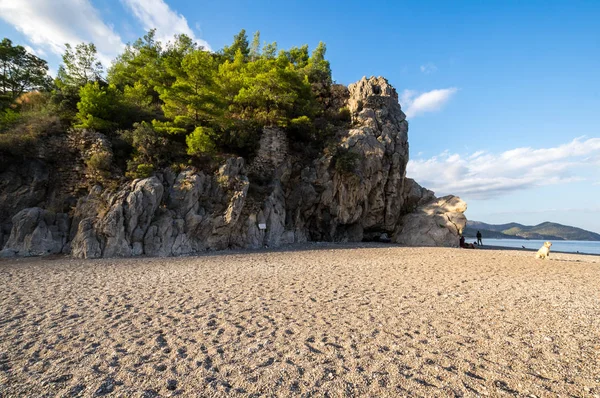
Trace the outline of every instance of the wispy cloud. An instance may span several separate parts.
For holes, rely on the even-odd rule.
[[[25,48],[27,52],[36,56],[41,57],[48,55],[46,53],[46,52],[39,48],[35,49],[27,45],[22,46]]]
[[[437,111],[441,109],[458,90],[455,86],[450,88],[433,90],[423,93],[412,90],[404,90],[400,99],[400,103],[404,109],[404,111],[409,118],[418,116],[424,113]]]
[[[436,65],[430,62],[430,63],[425,64],[420,66],[420,71],[425,74],[430,74],[436,72],[438,68],[437,67]]]
[[[60,55],[65,51],[64,43],[77,44],[83,42],[93,42],[97,47],[99,59],[107,67],[113,58],[121,51],[124,46],[119,35],[109,26],[103,22],[97,11],[88,0],[0,0],[0,18],[12,25],[19,31],[23,33],[31,43],[36,46],[36,52],[42,54],[44,50]]]
[[[570,142],[556,147],[535,149],[526,147],[514,149],[497,154],[480,151],[465,156],[449,152],[445,152],[429,159],[411,160],[408,165],[408,175],[423,185],[435,191],[438,195],[453,194],[473,199],[487,199],[519,190],[527,189],[537,186],[558,184],[582,180],[584,179],[579,172],[587,170],[592,173],[596,169],[595,157],[600,155],[600,138],[577,138]]]
[[[206,50],[211,50],[210,45],[205,41],[197,37],[189,26],[185,17],[170,8],[168,4],[163,0],[121,0],[124,5],[131,10],[133,14],[140,22],[145,30],[156,28],[157,37],[160,41],[165,42],[172,40],[174,35],[179,34],[185,34],[194,40],[198,45],[203,46]]]

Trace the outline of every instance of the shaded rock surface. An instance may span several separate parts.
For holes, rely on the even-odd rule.
[[[323,152],[321,156],[309,162],[290,152],[286,133],[278,128],[264,128],[256,157],[248,164],[241,158],[228,158],[216,173],[210,174],[190,168],[177,172],[167,169],[150,178],[135,180],[115,190],[106,190],[97,185],[80,198],[69,215],[52,216],[40,208],[21,210],[36,204],[32,191],[44,196],[43,184],[22,184],[22,201],[7,210],[17,214],[12,221],[12,230],[2,253],[32,255],[63,252],[82,258],[139,256],[172,256],[232,248],[254,248],[310,241],[350,241],[373,240],[380,236],[390,236],[392,241],[413,245],[457,246],[458,232],[464,228],[466,204],[456,197],[435,198],[434,194],[405,176],[408,157],[408,124],[399,104],[397,92],[383,77],[364,79],[343,89],[339,101],[351,110],[352,126],[338,134],[335,148]],[[76,136],[82,154],[99,145],[105,150],[101,137],[85,132]]]
[[[403,216],[398,229],[395,234],[394,242],[414,246],[443,246],[454,247],[458,245],[458,236],[463,230],[466,223],[466,218],[463,213],[466,211],[466,203],[459,198],[454,196],[447,196],[433,200],[420,206],[413,212]]]
[[[8,240],[4,248],[0,253],[3,256],[35,256],[61,253],[67,241],[69,228],[69,219],[67,214],[61,213],[57,214],[37,207],[25,209],[16,214],[12,220],[13,226]]]

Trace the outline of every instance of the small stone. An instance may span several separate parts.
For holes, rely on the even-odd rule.
[[[171,391],[173,391],[177,389],[177,381],[173,379],[171,379],[167,381],[167,389]]]
[[[96,391],[95,390],[94,396],[101,396],[106,395],[112,392],[113,392],[115,385],[115,381],[112,377],[108,377],[100,386]]]
[[[142,395],[142,398],[154,398],[159,397],[159,395],[155,390],[149,389],[147,390],[145,390]]]

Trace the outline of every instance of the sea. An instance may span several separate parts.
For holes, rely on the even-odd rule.
[[[562,252],[595,254],[600,255],[600,241],[551,241],[552,243],[551,251],[558,251]],[[537,250],[543,246],[544,240],[512,239],[485,239],[484,237],[483,242],[484,246],[498,246],[520,248],[524,247],[528,249],[533,249]],[[474,241],[474,238],[466,238],[467,243]]]

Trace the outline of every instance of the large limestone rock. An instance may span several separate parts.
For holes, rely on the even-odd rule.
[[[68,215],[61,213],[57,214],[36,207],[22,210],[13,217],[12,222],[13,225],[10,237],[0,255],[6,257],[18,255],[19,256],[37,256],[61,253],[67,241],[69,229]]]
[[[293,219],[295,229],[312,240],[360,241],[368,234],[380,234],[384,232],[393,232],[401,215],[403,186],[408,158],[408,124],[398,102],[398,95],[383,77],[362,78],[359,82],[349,85],[347,104],[352,114],[353,126],[340,137],[337,153],[326,155],[316,161],[312,167],[304,169],[294,178],[287,205],[288,216]],[[358,159],[355,169],[349,172],[337,167],[340,157],[354,156]]]
[[[19,212],[24,209],[32,207],[43,206],[48,193],[49,179],[49,170],[42,161],[37,160],[22,164],[12,164],[0,173],[0,247],[4,247],[11,233],[12,226],[12,218]]]
[[[383,77],[363,79],[347,88],[336,85],[332,104],[350,109],[352,125],[337,132],[337,146],[329,146],[319,157],[310,160],[290,151],[286,132],[278,128],[265,128],[260,139],[260,147],[254,159],[248,164],[241,158],[228,158],[214,174],[190,168],[177,172],[167,169],[150,178],[136,180],[110,192],[97,185],[78,201],[68,220],[56,217],[38,208],[25,210],[17,215],[4,253],[37,254],[66,252],[81,258],[136,256],[175,256],[231,248],[255,248],[310,241],[361,241],[387,236],[396,242],[413,245],[456,245],[459,231],[464,227],[465,203],[454,197],[436,198],[433,193],[405,176],[408,159],[408,124],[399,104],[397,92]],[[75,137],[83,155],[95,148],[108,150],[101,136],[85,131]]]
[[[404,215],[393,239],[394,242],[412,246],[435,246],[456,247],[459,243],[459,236],[466,224],[466,218],[463,213],[465,212],[467,207],[466,203],[459,198],[451,195],[436,199],[426,204],[419,206],[414,212]]]

